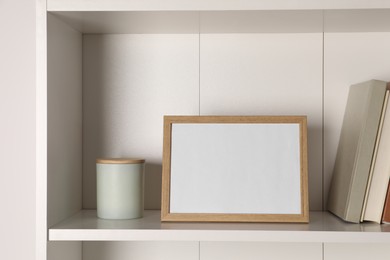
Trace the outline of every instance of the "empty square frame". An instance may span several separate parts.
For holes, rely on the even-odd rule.
[[[307,124],[305,116],[164,116],[164,123],[162,199],[161,221],[204,222],[308,222],[309,218],[308,202],[307,159]]]

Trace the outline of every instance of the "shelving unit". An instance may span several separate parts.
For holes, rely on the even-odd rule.
[[[143,219],[115,221],[96,218],[96,210],[83,210],[49,229],[49,241],[56,241],[207,241],[272,242],[331,243],[390,243],[390,225],[379,225],[374,223],[354,224],[347,224],[328,212],[311,212],[310,224],[237,223],[161,223],[159,210],[146,210]]]
[[[148,248],[163,247],[161,259],[197,259],[231,259],[233,247],[239,256],[244,250],[248,260],[255,254],[280,259],[293,254],[303,259],[342,259],[342,252],[365,256],[361,243],[367,243],[379,259],[389,253],[390,229],[387,225],[365,224],[357,225],[345,223],[325,211],[326,201],[349,85],[374,78],[390,82],[390,1],[311,1],[255,0],[233,1],[210,0],[206,1],[109,0],[37,0],[37,253],[37,260],[52,260],[63,254],[72,260],[121,259],[136,251],[134,258],[155,259]],[[310,224],[231,224],[161,223],[159,219],[162,137],[162,118],[163,114],[207,115],[308,114],[309,174]],[[146,158],[145,206],[147,210],[143,219],[127,221],[108,221],[95,218],[96,197],[94,159],[103,156],[133,156]],[[231,256],[218,255],[222,251],[230,252]]]

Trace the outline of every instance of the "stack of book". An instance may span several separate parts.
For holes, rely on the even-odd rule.
[[[390,107],[389,94],[390,84],[377,79],[350,86],[348,99],[343,121],[340,138],[328,201],[328,210],[346,221],[356,223],[367,221],[371,221],[379,223],[390,222],[390,191],[389,187],[390,169]]]

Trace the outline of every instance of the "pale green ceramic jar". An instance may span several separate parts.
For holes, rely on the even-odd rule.
[[[140,218],[143,216],[144,194],[144,168],[145,160],[141,159],[96,159],[97,173],[97,217],[105,219],[129,219]]]

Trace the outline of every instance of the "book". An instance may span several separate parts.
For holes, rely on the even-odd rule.
[[[374,80],[373,80],[350,86],[348,98],[343,120],[340,137],[328,200],[328,210],[345,221],[356,223],[360,222],[370,169],[373,156],[376,139],[385,98],[386,88],[386,82]]]
[[[387,90],[382,112],[380,124],[374,152],[373,161],[372,161],[370,174],[366,192],[366,198],[361,220],[364,221],[372,221],[381,224],[383,208],[385,202],[390,174],[390,158],[389,160],[390,152],[390,106],[388,101],[389,95],[389,90]]]
[[[388,186],[386,198],[383,210],[382,223],[390,223],[390,181],[388,181]]]

